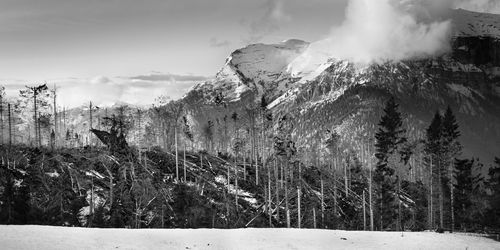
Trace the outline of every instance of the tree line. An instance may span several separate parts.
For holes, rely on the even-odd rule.
[[[191,222],[169,224],[163,219],[156,226],[239,226],[302,227],[377,230],[419,230],[430,229],[471,231],[500,227],[499,204],[500,160],[496,159],[487,176],[481,176],[480,169],[484,167],[478,160],[461,158],[460,132],[458,123],[450,107],[443,113],[438,111],[419,140],[409,139],[405,129],[404,118],[394,98],[388,99],[372,140],[363,140],[358,148],[347,147],[335,127],[318,135],[311,145],[296,145],[296,120],[290,113],[278,117],[269,110],[267,100],[263,96],[258,104],[251,104],[238,111],[229,112],[223,96],[215,95],[212,105],[221,112],[202,123],[195,122],[182,102],[161,100],[149,110],[134,111],[124,106],[102,117],[98,123],[107,134],[96,135],[94,140],[100,139],[108,152],[118,163],[114,169],[100,168],[97,172],[109,179],[101,206],[97,206],[83,194],[70,193],[80,198],[80,209],[88,205],[90,210],[87,214],[107,225],[136,227],[145,226],[147,211],[164,218],[173,211],[189,210],[193,213],[182,218]],[[41,131],[44,126],[38,108],[44,106],[38,97],[46,88],[42,86],[27,88],[25,94],[34,103],[33,146],[41,147]],[[124,153],[105,140],[111,135],[126,138],[137,146]],[[157,177],[148,172],[148,154],[166,154],[163,161],[158,159],[149,165],[156,168]],[[217,197],[215,206],[208,201],[195,203],[193,197],[206,196],[210,194]],[[5,190],[15,190],[12,178],[3,182]],[[152,211],[144,208],[151,201],[147,197],[159,202]],[[53,124],[65,128],[60,115]],[[90,122],[95,108],[90,104],[88,109]],[[94,175],[91,171],[90,189],[92,194]],[[196,172],[213,171],[210,177]],[[218,183],[210,192],[207,183]],[[99,146],[94,149],[94,154],[105,149]],[[247,202],[255,198],[254,208]],[[54,111],[52,118],[57,117],[60,112]],[[9,202],[1,204],[14,204],[11,195]],[[216,167],[210,163],[215,159],[218,163]],[[72,190],[81,190],[72,183]],[[27,196],[19,190],[19,197]],[[0,212],[12,211],[4,207]],[[246,222],[240,221],[243,213]],[[79,146],[93,144],[89,141]],[[122,223],[110,223],[119,219]]]

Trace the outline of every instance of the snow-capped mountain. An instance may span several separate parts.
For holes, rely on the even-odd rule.
[[[500,154],[500,15],[471,12],[459,9],[449,12],[452,25],[451,51],[440,57],[363,65],[355,64],[319,53],[303,53],[311,44],[302,41],[292,40],[270,45],[256,44],[235,51],[228,58],[225,65],[217,74],[214,80],[196,86],[184,99],[192,108],[192,117],[199,123],[235,112],[245,112],[245,108],[260,101],[262,96],[269,102],[268,106],[276,116],[292,115],[298,125],[294,132],[299,144],[311,146],[309,142],[328,129],[336,129],[344,138],[344,142],[355,148],[360,146],[360,141],[372,137],[384,103],[391,96],[396,97],[403,111],[410,136],[414,139],[421,138],[435,111],[445,109],[448,104],[455,111],[462,130],[462,141],[466,155],[478,157],[486,162],[492,161],[494,156]],[[223,111],[215,107],[211,101],[216,95],[222,96],[228,104]]]
[[[286,80],[288,76],[286,70],[289,64],[303,52],[308,47],[309,43],[300,40],[292,39],[276,44],[253,44],[241,49],[236,50],[227,58],[224,66],[216,75],[215,79],[195,87],[194,90],[205,89],[216,89],[221,91],[228,100],[235,101],[239,100],[248,91],[252,92],[257,91],[261,96],[264,92],[271,97],[274,98],[280,95],[290,87],[286,86]]]

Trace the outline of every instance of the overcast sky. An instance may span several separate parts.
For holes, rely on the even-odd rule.
[[[25,85],[46,82],[50,84],[57,83],[61,93],[61,104],[75,106],[92,99],[97,103],[121,101],[148,104],[157,96],[163,94],[178,98],[195,83],[214,76],[229,54],[236,49],[255,42],[273,43],[292,38],[296,38],[308,41],[317,41],[327,36],[332,27],[342,22],[348,0],[140,0],[0,0],[0,85],[6,86],[10,95],[17,95],[17,89]],[[482,2],[491,2],[491,0],[472,0]]]
[[[332,24],[341,22],[347,0],[250,0],[84,0],[0,0],[0,84],[9,86],[10,93],[14,93],[14,87],[40,82],[57,83],[63,89],[75,89],[77,85],[90,85],[81,98],[67,98],[67,105],[74,105],[95,93],[97,99],[116,98],[116,94],[111,96],[93,92],[100,85],[123,85],[133,81],[137,89],[142,83],[153,84],[148,90],[160,91],[177,99],[194,82],[201,81],[205,77],[212,77],[223,64],[230,52],[249,43],[258,42],[278,42],[292,37],[310,41],[319,39],[327,33]],[[153,79],[135,76],[160,75]],[[134,102],[131,97],[119,96],[127,101]],[[128,88],[119,91],[135,92]],[[155,96],[150,94],[148,101]]]

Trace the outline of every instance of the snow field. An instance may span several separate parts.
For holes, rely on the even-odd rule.
[[[0,249],[133,249],[258,249],[408,249],[462,249],[475,250],[500,249],[500,242],[486,238],[458,233],[454,234],[440,234],[432,232],[380,232],[354,231],[299,229],[261,229],[253,228],[224,230],[226,229],[113,229],[79,228],[28,225],[23,226],[9,226],[1,225],[0,230]]]

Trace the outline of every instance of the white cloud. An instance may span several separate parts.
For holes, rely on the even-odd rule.
[[[158,96],[163,95],[167,95],[176,100],[185,94],[185,90],[199,82],[191,80],[179,80],[174,78],[166,79],[153,78],[152,80],[136,79],[132,77],[107,77],[103,76],[89,79],[60,79],[56,81],[50,81],[50,84],[56,83],[58,91],[58,105],[69,107],[74,107],[88,104],[91,100],[96,106],[104,106],[119,102],[123,102],[135,105],[151,105]],[[18,91],[12,91],[13,95],[17,97]]]
[[[308,57],[316,57],[320,55],[350,60],[356,62],[365,63],[402,60],[417,57],[430,56],[445,52],[449,49],[449,34],[451,26],[449,21],[435,21],[431,19],[431,5],[426,6],[421,4],[430,0],[419,1],[415,0],[350,0],[346,9],[346,18],[340,26],[333,27],[327,38],[312,44],[302,59],[305,64],[300,67],[307,67]]]
[[[166,73],[154,72],[154,73],[146,75],[142,75],[130,77],[130,79],[134,80],[153,81],[204,81],[209,79],[209,78],[205,76],[193,75],[183,75]]]

